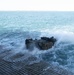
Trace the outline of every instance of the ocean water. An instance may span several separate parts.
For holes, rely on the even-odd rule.
[[[17,12],[19,11],[9,12],[7,11],[3,12],[4,11],[0,12],[0,58],[1,58],[7,61],[12,61],[16,62],[17,61],[21,61],[26,58],[24,58],[21,54],[21,58],[18,57],[17,59],[13,59],[13,55],[14,56],[19,53],[24,54],[26,53],[31,54],[35,56],[41,60],[43,60],[54,65],[56,65],[68,70],[74,72],[74,12],[36,12],[28,11],[30,12],[25,11]],[[25,39],[28,38],[38,39],[42,36],[44,36],[49,37],[54,36],[57,40],[56,44],[52,48],[47,51],[41,51],[36,48],[35,47],[33,51],[30,51],[25,48]]]

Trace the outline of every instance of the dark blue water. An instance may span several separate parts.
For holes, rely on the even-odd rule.
[[[18,53],[31,53],[31,54],[36,56],[41,59],[54,65],[57,65],[67,69],[71,71],[74,71],[74,12],[0,12],[0,50],[1,48],[0,53],[0,58],[1,56],[4,60],[11,61],[12,61],[11,57]],[[36,38],[40,38],[41,36],[45,36],[49,37],[54,36],[57,40],[57,42],[54,47],[50,49],[47,51],[41,51],[35,48],[32,52],[27,51],[25,47],[25,39],[27,38],[31,38],[35,39]],[[18,59],[14,59],[13,61],[23,60],[20,58]],[[3,51],[10,51],[9,54],[5,54],[7,53]]]

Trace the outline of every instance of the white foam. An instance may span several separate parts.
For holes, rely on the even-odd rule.
[[[62,30],[58,29],[58,31],[55,27],[55,29],[50,29],[52,30],[47,29],[42,31],[41,29],[41,32],[40,30],[41,36],[38,31],[38,33],[36,32],[33,33],[33,31],[29,33],[29,38],[31,34],[31,37],[35,37],[33,39],[37,37],[38,38],[39,36],[39,38],[43,36],[49,37],[54,36],[57,40],[56,45],[55,43],[55,47],[54,45],[51,49],[43,51],[44,50],[40,50],[36,48],[33,48],[35,49],[31,51],[26,49],[25,44],[25,39],[28,37],[25,38],[23,35],[22,37],[18,36],[17,38],[14,38],[14,35],[11,39],[10,37],[8,38],[3,38],[0,42],[1,45],[4,45],[5,49],[9,50],[10,48],[11,50],[11,51],[9,55],[5,55],[7,56],[3,58],[7,60],[8,60],[12,57],[18,53],[21,53],[26,54],[24,53],[28,54],[37,56],[37,57],[42,54],[50,52],[54,52],[54,56],[53,59],[57,59],[55,52],[59,49],[60,50],[64,47],[69,45],[70,44],[74,44],[74,32],[66,30]],[[69,61],[71,61],[72,63],[73,58],[71,58],[73,57],[69,58],[67,62],[69,62],[67,65],[63,66],[64,67],[68,67],[69,69],[69,65],[70,66],[74,65],[74,64],[70,63]],[[57,61],[55,62],[51,60],[52,64],[57,65],[59,64],[60,65]],[[58,44],[61,42],[66,42],[66,44],[63,44],[58,46]],[[24,59],[22,56],[23,59],[19,58],[14,60],[23,60]],[[13,42],[14,43],[13,47],[11,44],[9,44]],[[74,68],[74,66],[73,68],[72,71]],[[41,57],[40,58],[41,60]]]
[[[45,30],[40,31],[42,32],[41,36],[44,36],[49,37],[53,36],[59,41],[57,42],[62,42],[60,41],[65,42],[69,42],[74,43],[74,32],[69,31],[65,30],[65,31],[59,29],[59,30],[56,29],[55,31],[54,29],[52,30],[47,29]]]

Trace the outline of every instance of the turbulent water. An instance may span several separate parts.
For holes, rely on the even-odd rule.
[[[74,72],[74,12],[0,12],[0,57],[7,61],[21,61],[26,58],[24,58],[23,54],[27,53],[25,54],[31,54],[37,57],[38,59],[43,60],[54,65],[56,65],[68,70]],[[26,38],[30,38],[37,39],[41,37],[42,36],[50,37],[53,36],[57,39],[57,41],[54,47],[53,47],[47,51],[41,51],[36,48],[35,47],[33,51],[30,51],[25,48],[25,40]],[[18,54],[19,52],[21,55],[22,56],[15,59],[13,57]]]

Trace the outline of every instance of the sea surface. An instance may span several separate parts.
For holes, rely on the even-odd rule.
[[[74,72],[74,12],[47,12],[41,11],[43,12],[37,11],[38,12],[28,11],[0,11],[0,58],[1,58],[6,61],[13,62],[22,61],[27,58],[30,54],[38,58],[38,60],[33,62],[38,62],[40,60],[46,61],[46,62],[51,64],[57,66],[61,67],[72,72]],[[54,36],[57,40],[56,44],[50,49],[48,50],[43,51],[36,48],[33,48],[35,49],[31,51],[26,49],[25,44],[25,39],[28,38],[38,39],[43,36],[48,37]],[[28,54],[28,55],[24,57],[23,55],[19,56],[21,57],[13,58],[13,57],[18,54],[20,53],[20,54]],[[33,63],[32,61],[31,63]]]

